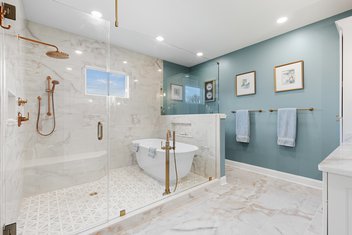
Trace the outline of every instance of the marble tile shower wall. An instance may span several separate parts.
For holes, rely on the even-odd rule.
[[[158,72],[163,62],[154,58],[114,46],[110,47],[110,68],[114,71],[121,71],[129,75],[130,99],[110,98],[108,107],[107,98],[85,95],[84,69],[86,65],[103,68],[107,67],[108,46],[104,43],[25,20],[22,13],[23,10],[19,0],[8,1],[15,4],[19,10],[17,22],[13,22],[13,29],[6,38],[6,73],[7,86],[15,96],[28,99],[28,104],[20,111],[24,114],[30,112],[30,120],[18,128],[13,120],[7,126],[4,164],[6,169],[3,185],[6,185],[6,223],[16,222],[19,207],[22,198],[100,179],[107,171],[107,142],[109,137],[111,156],[109,167],[118,168],[136,164],[130,141],[141,138],[164,137],[166,128],[170,126],[172,116],[160,116],[161,97],[159,92],[162,85],[162,73]],[[192,171],[203,176],[215,176],[215,133],[213,119],[206,115],[202,117],[197,115],[190,117],[192,138],[180,137],[178,141],[196,145],[200,147],[193,164]],[[60,82],[55,91],[56,131],[49,137],[42,137],[36,133],[36,119],[38,112],[38,96],[42,96],[42,105],[40,126],[46,134],[53,127],[52,119],[45,116],[47,106],[46,79],[49,75]],[[58,45],[61,50],[70,54],[70,60],[59,60],[50,58],[45,55],[48,47],[17,40],[14,35],[19,34]],[[105,126],[105,131],[109,130],[103,141],[98,141],[96,135],[97,121],[107,122],[109,117],[110,127]],[[15,120],[18,111],[8,114],[11,119]],[[77,49],[84,52],[80,56],[73,53]],[[178,128],[180,135],[185,131]],[[73,71],[68,71],[66,67],[71,67]],[[122,64],[125,59],[129,64]],[[210,127],[204,131],[204,126]],[[181,114],[177,119],[182,119]]]
[[[217,138],[221,138],[217,134],[217,121],[219,118],[219,114],[204,114],[200,115],[194,114],[196,115],[168,115],[162,117],[162,128],[160,128],[160,136],[165,139],[166,129],[175,130],[176,134],[176,141],[190,144],[198,146],[199,150],[197,151],[193,161],[191,171],[206,178],[211,177],[217,177],[216,163],[217,151]]]
[[[114,168],[132,165],[134,161],[131,149],[131,141],[135,139],[157,136],[160,116],[160,88],[162,81],[162,73],[158,72],[157,62],[162,65],[160,60],[111,45],[110,52],[110,67],[112,71],[121,71],[129,75],[130,99],[110,98],[110,107],[107,106],[107,99],[103,97],[85,95],[84,69],[86,65],[106,69],[108,50],[106,43],[98,41],[27,21],[27,28],[31,37],[59,45],[60,49],[70,54],[70,60],[57,60],[46,57],[45,52],[46,48],[34,44],[26,43],[24,52],[25,62],[25,86],[26,96],[29,100],[28,108],[33,117],[28,124],[30,129],[29,139],[25,154],[24,172],[25,176],[24,189],[25,196],[36,194],[95,180],[106,174],[107,159],[106,154],[108,137],[111,142],[111,156],[110,167]],[[55,91],[56,122],[57,128],[53,135],[49,137],[43,137],[38,135],[35,130],[37,110],[37,96],[43,96],[42,114],[46,112],[47,103],[46,98],[46,77],[49,75],[60,82]],[[96,127],[99,121],[103,121],[106,135],[103,141],[97,141]],[[42,120],[39,125],[43,127],[43,132],[48,132],[52,126],[52,119],[42,115]],[[107,126],[108,107],[110,111],[110,127]],[[77,48],[84,53],[79,56],[74,53]],[[73,161],[77,154],[81,154],[79,160]],[[68,71],[66,67],[71,67],[73,71]],[[126,60],[129,64],[122,64]],[[109,136],[106,134],[109,128]]]
[[[28,127],[20,128],[17,127],[17,111],[24,111],[17,107],[15,102],[17,97],[24,97],[25,92],[23,88],[24,80],[24,73],[18,68],[22,67],[22,61],[20,55],[21,47],[14,38],[14,35],[25,32],[25,22],[23,18],[23,6],[21,1],[13,0],[9,0],[7,3],[16,5],[18,16],[16,21],[6,21],[12,25],[11,30],[5,30],[4,34],[5,52],[5,62],[4,71],[6,85],[8,94],[5,94],[5,102],[7,105],[4,110],[9,110],[11,111],[6,113],[4,123],[6,126],[4,151],[4,155],[2,160],[4,172],[3,173],[2,191],[6,202],[2,216],[1,222],[8,224],[15,222],[17,218],[22,197],[22,189],[23,182],[22,165],[24,145],[26,141],[26,134],[29,129]]]

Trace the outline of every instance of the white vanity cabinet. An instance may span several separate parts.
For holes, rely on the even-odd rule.
[[[352,177],[343,176],[330,173],[328,173],[328,186],[327,195],[328,201],[327,205],[328,217],[328,234],[345,235],[352,235]]]
[[[323,161],[319,164],[319,168],[323,173],[323,235],[352,235],[352,91],[352,17],[348,17],[335,22],[340,36],[340,113],[338,118],[340,121],[340,146]]]
[[[319,165],[319,170],[323,171],[323,235],[352,235],[352,142],[344,142],[332,153],[323,161]]]

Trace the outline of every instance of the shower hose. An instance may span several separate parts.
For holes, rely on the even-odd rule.
[[[177,188],[178,184],[178,176],[177,165],[176,156],[175,149],[173,149],[174,157],[174,163],[175,169],[176,181],[175,186],[173,192],[175,192]]]
[[[36,129],[39,135],[40,134],[42,136],[47,136],[51,135],[54,131],[56,127],[56,122],[55,109],[54,96],[54,92],[52,92],[52,103],[53,119],[53,128],[51,132],[47,134],[44,134],[40,132],[39,127],[39,122],[41,110],[41,98],[39,95],[38,100],[38,112],[36,125]]]

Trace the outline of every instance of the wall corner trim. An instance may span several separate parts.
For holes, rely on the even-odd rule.
[[[222,176],[220,179],[220,184],[222,185],[226,185],[227,183],[227,177],[226,176]]]
[[[294,183],[313,188],[322,190],[322,181],[309,178],[301,176],[291,174],[283,172],[265,168],[239,162],[226,159],[226,160],[225,164],[229,166],[230,166],[244,170],[250,171],[255,173],[260,174],[279,179]]]

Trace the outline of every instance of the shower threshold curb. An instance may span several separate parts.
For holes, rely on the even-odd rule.
[[[201,192],[215,185],[222,185],[221,179],[214,179],[214,180],[207,182],[190,189],[184,191],[174,195],[171,195],[161,200],[139,209],[131,212],[122,217],[119,217],[100,225],[80,233],[78,234],[94,234],[98,235],[107,234],[115,234],[120,231],[124,231],[132,228],[143,223],[159,214],[166,212],[184,204],[185,200],[193,200],[197,198],[201,198],[202,196]]]

